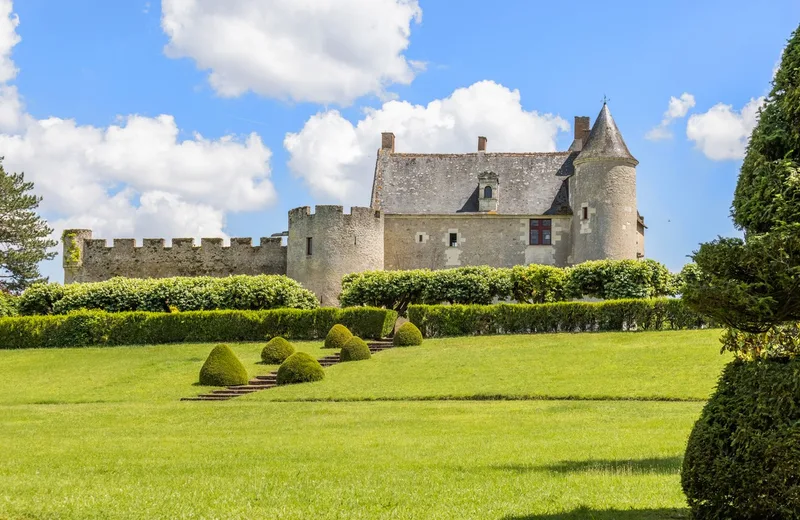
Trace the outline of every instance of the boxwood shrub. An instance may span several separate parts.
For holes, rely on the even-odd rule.
[[[321,308],[312,310],[282,309],[263,311],[199,311],[172,313],[77,311],[66,315],[10,317],[0,319],[0,349],[39,348],[204,342],[258,341],[279,336],[290,339],[321,339],[335,323],[341,323],[361,337],[376,339],[387,336],[392,330],[398,314],[390,310],[361,307],[349,309]]]
[[[293,346],[289,341],[279,336],[268,341],[268,342],[262,350],[261,355],[262,362],[266,364],[281,364],[296,351]]]
[[[709,327],[714,325],[691,311],[678,299],[633,299],[598,302],[564,302],[544,304],[449,305],[415,305],[408,308],[409,321],[417,326],[426,338],[436,337],[493,334],[513,334],[567,332],[641,330],[680,329]]]
[[[326,336],[323,348],[340,349],[354,336],[348,328],[341,324],[334,324]]]
[[[371,353],[369,347],[365,341],[357,336],[352,336],[342,347],[340,354],[340,361],[343,362],[366,360],[371,358]]]
[[[158,312],[209,310],[229,309],[236,310],[263,310],[279,308],[313,309],[319,306],[317,298],[293,279],[280,275],[262,275],[254,276],[240,275],[227,277],[181,277],[154,279],[116,278],[101,282],[62,285],[58,284],[37,284],[29,288],[21,295],[19,303],[20,314],[27,315],[65,314],[71,311],[86,309],[113,312],[139,311]]]
[[[406,322],[398,328],[393,337],[393,346],[417,346],[422,344],[423,337],[419,329],[412,322]]]
[[[278,369],[276,381],[278,385],[292,384],[317,381],[322,380],[325,374],[322,366],[314,357],[307,353],[303,352],[296,352],[284,361]]]
[[[221,386],[242,385],[247,384],[249,377],[245,367],[228,345],[222,344],[216,346],[211,352],[201,368],[199,376],[199,384],[206,386]]]
[[[796,518],[800,507],[800,359],[789,360],[785,358],[751,361],[734,361],[725,368],[715,392],[704,408],[690,435],[681,473],[682,486],[695,519],[701,520],[737,518],[742,519],[783,519]]]

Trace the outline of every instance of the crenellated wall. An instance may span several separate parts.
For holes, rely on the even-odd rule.
[[[91,230],[66,230],[63,236],[65,283],[102,281],[117,276],[137,278],[160,278],[176,276],[226,276],[240,274],[254,275],[261,274],[286,274],[286,246],[281,245],[281,238],[261,238],[259,244],[254,246],[251,238],[230,238],[230,247],[223,246],[223,238],[203,238],[199,247],[195,245],[193,238],[174,238],[171,247],[166,247],[164,239],[144,239],[142,246],[137,247],[134,239],[114,239],[111,248],[105,239],[93,239]]]

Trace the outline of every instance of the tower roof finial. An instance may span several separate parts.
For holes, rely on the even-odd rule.
[[[638,164],[638,162],[630,153],[612,117],[607,105],[608,98],[604,96],[604,103],[587,139],[583,146],[582,150],[574,162],[579,163],[586,160],[595,159],[626,159]]]

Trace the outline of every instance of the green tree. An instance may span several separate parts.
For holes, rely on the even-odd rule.
[[[32,182],[25,182],[23,173],[7,173],[2,166],[3,157],[0,157],[0,290],[8,292],[18,292],[35,282],[41,280],[38,264],[42,261],[52,259],[56,253],[48,250],[56,246],[57,242],[49,238],[53,230],[47,224],[36,212],[42,198],[31,193],[34,187]]]
[[[701,245],[693,256],[699,271],[686,285],[683,297],[690,306],[732,329],[760,335],[785,323],[800,320],[800,33],[799,28],[793,34],[786,47],[770,93],[759,115],[759,121],[752,133],[736,188],[731,215],[736,226],[744,232],[744,239],[722,238]]]

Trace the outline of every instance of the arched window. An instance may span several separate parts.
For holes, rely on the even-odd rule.
[[[485,186],[484,191],[484,198],[487,199],[491,199],[493,194],[491,186]]]

